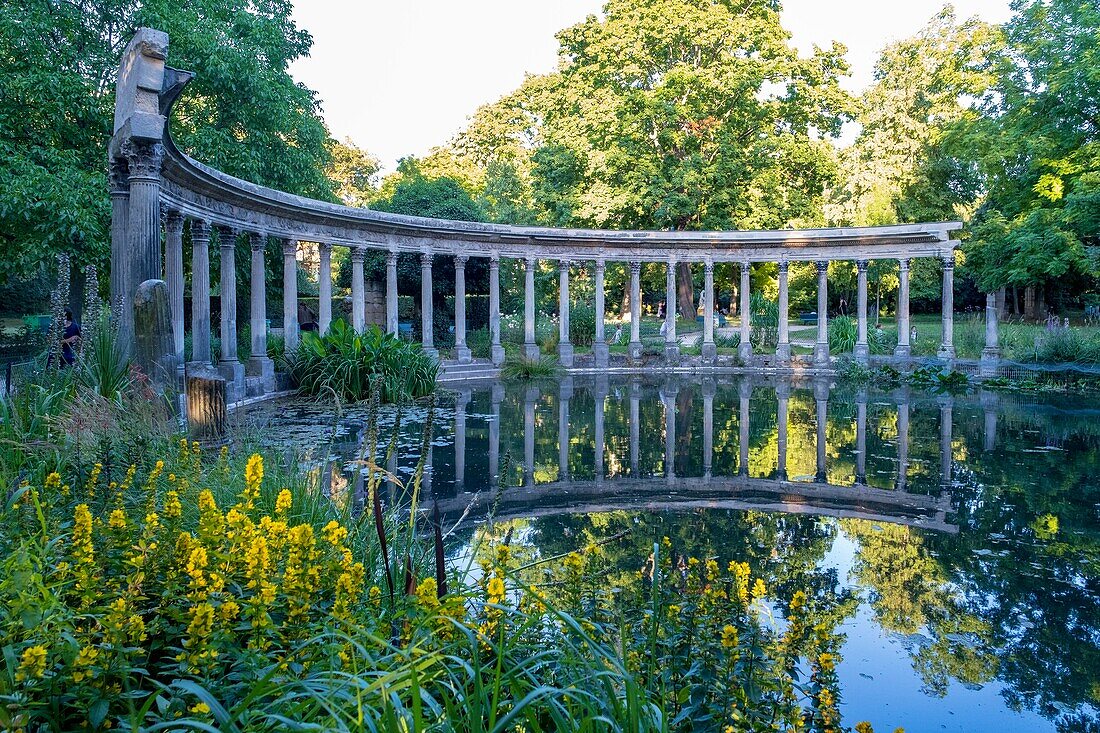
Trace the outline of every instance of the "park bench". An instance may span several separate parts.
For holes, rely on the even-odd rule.
[[[816,312],[803,312],[798,315],[799,322],[804,325],[812,325],[817,323],[818,317]]]

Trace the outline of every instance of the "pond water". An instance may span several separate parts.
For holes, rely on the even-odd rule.
[[[572,376],[542,385],[486,384],[443,393],[434,411],[427,489],[442,511],[455,558],[468,553],[489,513],[508,526],[528,557],[546,557],[598,545],[602,563],[628,573],[640,569],[654,540],[667,536],[684,555],[748,561],[783,606],[800,587],[829,606],[833,632],[843,639],[839,676],[845,721],[869,720],[877,730],[936,731],[1096,731],[1100,715],[1100,399],[979,393],[954,397],[915,391],[856,390],[823,382]],[[260,440],[334,459],[333,485],[347,480],[367,419],[366,407],[342,409],[292,399],[255,407],[240,417],[259,427]],[[389,467],[400,476],[412,474],[428,409],[419,406],[404,412],[398,454]],[[379,415],[382,436],[395,420],[392,408]]]

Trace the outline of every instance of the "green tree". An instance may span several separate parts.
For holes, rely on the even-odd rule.
[[[377,157],[358,147],[348,137],[343,141],[332,140],[329,145],[331,164],[326,172],[329,179],[333,181],[337,198],[347,206],[366,207],[377,193],[377,176],[381,169],[381,164]]]

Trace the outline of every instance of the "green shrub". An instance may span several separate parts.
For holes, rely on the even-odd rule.
[[[1036,350],[1038,361],[1052,363],[1095,364],[1100,362],[1100,335],[1089,333],[1077,328],[1058,328],[1046,332],[1039,338]]]
[[[778,343],[779,308],[778,303],[765,299],[759,292],[752,292],[750,296],[751,314],[751,332],[750,339],[755,352],[760,352],[774,351]]]
[[[740,345],[740,332],[736,332],[731,335],[726,335],[715,333],[714,338],[714,343],[717,348],[737,349]]]
[[[360,335],[343,321],[335,321],[324,336],[311,332],[303,334],[302,342],[290,361],[291,374],[303,392],[316,395],[333,390],[342,400],[357,401],[367,399],[376,388],[382,402],[400,402],[425,396],[434,390],[437,368],[435,360],[423,351],[419,343],[404,341],[373,326]]]
[[[471,330],[467,332],[467,346],[470,350],[473,358],[491,358],[491,340],[489,328]]]
[[[830,353],[836,354],[849,353],[853,351],[858,337],[858,329],[856,321],[851,316],[837,316],[828,321],[828,340]]]
[[[544,356],[536,361],[522,357],[515,357],[509,356],[503,364],[501,374],[503,378],[517,381],[552,378],[560,372],[560,366],[556,358],[552,356]]]
[[[595,309],[586,305],[581,304],[572,307],[570,312],[569,331],[569,337],[572,344],[576,346],[589,346],[594,342],[596,318]]]

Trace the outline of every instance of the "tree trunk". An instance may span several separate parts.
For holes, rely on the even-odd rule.
[[[1021,315],[1019,296],[1019,291],[1017,285],[1012,285],[1012,312],[1016,317]]]
[[[628,317],[630,313],[630,287],[629,274],[628,272],[626,283],[625,281],[620,307],[620,319],[624,319]]]
[[[1024,302],[1024,318],[1031,320],[1036,320],[1038,316],[1036,293],[1036,289],[1033,284],[1029,284],[1025,289]]]
[[[677,266],[677,306],[680,317],[690,321],[694,321],[697,313],[691,263],[681,261]]]

